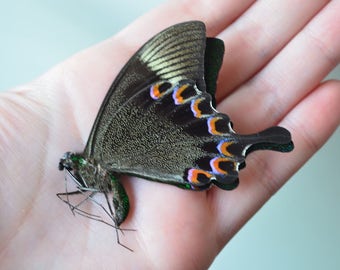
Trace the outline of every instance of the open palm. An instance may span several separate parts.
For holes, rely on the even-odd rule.
[[[221,249],[250,217],[288,180],[329,137],[340,122],[340,82],[320,82],[339,61],[340,53],[340,36],[339,21],[340,3],[336,1],[314,1],[304,6],[295,1],[260,2],[248,1],[239,2],[222,0],[214,2],[214,6],[205,6],[204,1],[169,2],[143,17],[111,39],[78,54],[54,68],[37,80],[0,96],[0,168],[1,172],[0,199],[1,206],[0,217],[0,268],[21,268],[52,267],[65,269],[77,267],[82,269],[98,267],[104,268],[177,269],[206,269]],[[248,156],[246,169],[240,173],[240,187],[230,192],[214,188],[204,192],[193,192],[166,185],[134,178],[124,178],[122,181],[129,195],[131,207],[127,220],[122,224],[122,228],[137,229],[120,235],[121,242],[133,249],[132,253],[116,244],[114,229],[95,221],[72,215],[67,208],[54,194],[64,191],[63,174],[57,170],[58,160],[65,151],[82,151],[99,107],[111,83],[128,58],[150,37],[164,28],[175,23],[192,19],[205,21],[207,28],[208,36],[217,36],[225,41],[226,53],[219,79],[217,97],[219,111],[228,114],[235,124],[235,130],[239,133],[252,133],[273,125],[282,125],[291,131],[296,148],[292,153],[257,152]]]

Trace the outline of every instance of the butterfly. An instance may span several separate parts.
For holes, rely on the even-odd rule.
[[[76,185],[77,191],[56,194],[59,196],[83,193],[89,193],[84,200],[92,199],[96,193],[104,193],[108,206],[107,213],[113,222],[113,227],[118,229],[129,213],[129,198],[119,179],[120,175],[130,175],[179,187],[190,190],[206,190],[213,185],[225,190],[235,189],[239,182],[238,171],[245,167],[245,158],[250,152],[261,149],[267,149],[289,153],[293,148],[290,132],[281,127],[275,126],[255,134],[241,135],[236,133],[228,116],[215,110],[215,94],[217,77],[223,60],[224,44],[222,40],[215,38],[207,38],[204,23],[197,21],[189,21],[169,27],[152,38],[131,57],[112,84],[101,106],[89,136],[85,149],[82,153],[66,152],[60,160],[58,169],[67,171]],[[71,210],[94,219],[102,220],[91,214],[81,211],[78,206],[82,203],[74,205],[63,199],[70,206]],[[108,198],[108,193],[112,193],[112,203]]]

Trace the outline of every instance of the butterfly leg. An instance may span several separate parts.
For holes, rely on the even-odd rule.
[[[110,213],[107,212],[105,208],[105,211],[110,217],[112,219],[116,226],[115,227],[117,243],[128,250],[133,252],[133,250],[121,243],[120,240],[118,231],[121,231],[123,235],[124,234],[122,229],[120,228],[118,223],[117,222],[117,218],[116,220],[115,215],[111,206],[107,193],[103,192],[105,193],[103,193],[107,202],[108,208]]]
[[[97,192],[92,192],[91,194],[87,196],[81,201],[78,204],[74,205],[69,201],[69,196],[72,195],[80,195],[78,194],[84,195],[84,192],[79,190],[71,192],[58,193],[56,194],[58,198],[68,205],[74,216],[77,212],[77,214],[93,219],[97,220],[100,219],[100,216],[99,216],[92,214],[80,209],[80,207],[84,202],[93,197],[96,193]],[[63,198],[63,196],[66,196],[66,199]],[[111,226],[113,225],[109,224],[107,224]]]

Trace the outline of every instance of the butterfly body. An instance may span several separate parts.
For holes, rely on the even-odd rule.
[[[192,190],[206,190],[214,184],[223,189],[230,190],[239,185],[238,173],[245,165],[245,158],[249,152],[261,149],[269,149],[284,152],[292,150],[293,146],[289,132],[281,127],[273,127],[252,135],[240,135],[235,132],[228,116],[217,111],[214,106],[215,102],[214,96],[217,76],[221,65],[224,51],[223,42],[217,39],[206,38],[204,23],[193,21],[172,26],[157,35],[149,41],[132,57],[112,84],[101,106],[83,153],[77,154],[67,152],[60,160],[59,169],[66,169],[72,176],[80,192],[90,191],[94,194],[99,192],[105,194],[113,192],[113,210],[109,212],[117,228],[123,222],[129,212],[129,202],[125,191],[118,179],[120,175],[131,175]]]

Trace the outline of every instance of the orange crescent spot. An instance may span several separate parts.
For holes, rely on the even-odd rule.
[[[198,98],[200,99],[193,100],[191,104],[191,109],[193,113],[196,118],[201,118],[202,116],[202,111],[198,108],[200,107],[198,107],[200,103],[203,99],[202,98]]]
[[[235,142],[229,141],[223,141],[225,142],[221,142],[218,146],[218,149],[220,153],[226,156],[234,157],[232,156],[235,156],[228,151],[228,147],[234,143]]]
[[[217,132],[216,126],[216,122],[222,118],[216,117],[210,117],[208,120],[208,129],[210,134],[215,135],[223,135],[223,133],[222,133],[218,131]]]
[[[200,174],[205,176],[207,179],[207,181],[203,183],[208,183],[212,177],[213,175],[203,170],[193,168],[188,171],[188,181],[195,185],[199,185],[203,182],[199,180],[199,176]]]
[[[159,87],[160,85],[158,84],[153,85],[150,89],[150,96],[155,100],[159,99],[164,93],[160,92]]]
[[[210,161],[210,166],[215,174],[228,174],[228,170],[235,171],[237,170],[237,163],[232,161],[227,158],[216,157],[211,160]],[[221,164],[219,164],[223,162],[227,162],[227,164],[225,164],[227,168],[225,169],[221,168]],[[229,165],[230,163],[230,167]]]
[[[183,91],[187,88],[188,88],[188,85],[184,85],[182,86],[175,91],[173,97],[176,105],[184,103],[184,101],[185,101],[181,95],[182,95]]]
[[[219,163],[221,162],[228,161],[228,159],[224,158],[215,158],[210,161],[210,165],[212,169],[215,173],[222,174],[227,174],[227,171],[224,170],[220,168]]]

